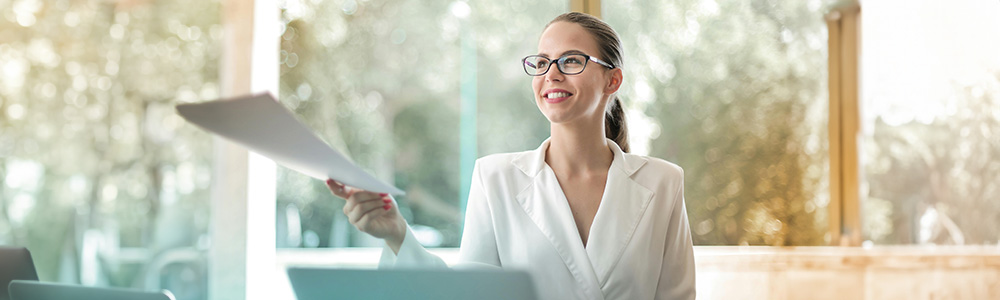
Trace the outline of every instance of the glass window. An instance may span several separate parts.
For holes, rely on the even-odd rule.
[[[41,280],[148,289],[169,289],[180,299],[205,299],[207,282],[206,256],[212,144],[209,136],[185,122],[175,114],[174,104],[218,98],[218,61],[222,31],[218,1],[140,1],[0,0],[0,193],[0,244],[27,246],[32,253]]]
[[[548,136],[548,123],[534,105],[529,76],[524,75],[519,59],[536,51],[537,39],[547,22],[567,9],[567,2],[493,1],[402,1],[368,0],[309,1],[281,0],[282,14],[280,100],[330,144],[376,176],[405,190],[408,195],[396,198],[405,217],[413,227],[418,240],[428,247],[458,247],[464,206],[475,158],[494,153],[533,149]],[[353,228],[341,211],[344,201],[331,195],[322,182],[279,167],[277,190],[277,247],[325,247],[380,246],[379,242]]]
[[[693,0],[667,1],[631,0],[627,1],[602,1],[604,19],[620,33],[625,50],[625,83],[622,100],[627,108],[635,152],[665,159],[685,168],[685,194],[694,243],[698,245],[748,244],[755,245],[822,245],[827,243],[828,165],[827,139],[826,30],[823,16],[829,1],[781,1]]]
[[[1000,21],[995,15],[1000,9],[1000,2],[964,0],[944,2],[866,1],[863,7],[861,78],[863,148],[862,220],[865,238],[877,244],[997,244],[1000,240],[1000,203],[996,196],[1000,189],[1000,106]]]

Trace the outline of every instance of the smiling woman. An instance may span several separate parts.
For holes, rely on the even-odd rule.
[[[551,134],[536,150],[488,155],[477,159],[473,171],[459,256],[460,263],[483,268],[499,268],[525,271],[530,274],[542,299],[568,298],[581,299],[695,299],[695,275],[693,251],[683,192],[683,170],[675,164],[656,158],[631,154],[621,149],[613,131],[606,137],[605,122],[623,122],[620,108],[616,116],[612,108],[620,105],[615,95],[622,83],[622,70],[612,65],[621,63],[620,42],[615,31],[595,17],[576,12],[559,15],[546,26],[538,43],[538,59],[532,59],[534,70],[532,84],[536,106],[548,120]],[[443,260],[424,249],[397,208],[398,204],[391,196],[358,189],[328,179],[327,186],[333,194],[346,200],[343,211],[353,226],[385,242],[379,265],[384,268],[446,268]],[[551,71],[551,63],[545,63],[546,71],[537,70],[548,57],[556,57],[557,71]],[[585,68],[590,60],[605,68]],[[521,61],[528,65],[530,56]],[[601,59],[588,59],[591,54]]]

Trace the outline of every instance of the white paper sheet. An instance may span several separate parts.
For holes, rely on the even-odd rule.
[[[323,180],[330,178],[350,186],[370,191],[402,195],[406,193],[396,187],[382,182],[355,165],[320,139],[289,111],[269,94],[259,94],[231,99],[192,104],[183,104],[176,107],[179,114],[191,123],[273,160],[277,163],[311,177]]]

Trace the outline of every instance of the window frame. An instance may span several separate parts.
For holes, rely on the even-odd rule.
[[[851,2],[832,9],[826,16],[828,31],[828,50],[829,117],[828,121],[829,143],[830,201],[828,205],[829,231],[830,237],[829,246],[861,246],[863,238],[860,215],[860,168],[859,151],[860,147],[859,74],[861,8],[857,2]]]
[[[274,162],[218,137],[213,137],[213,182],[211,188],[210,234],[212,241],[208,256],[208,299],[274,299],[275,293],[270,286],[273,282],[275,255],[276,167]],[[224,30],[220,67],[221,97],[226,98],[253,93],[268,92],[277,96],[280,41],[276,39],[280,16],[276,0],[221,0],[222,22]]]

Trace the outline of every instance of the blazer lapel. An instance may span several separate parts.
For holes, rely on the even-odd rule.
[[[607,182],[601,202],[592,225],[586,250],[600,283],[602,287],[607,281],[614,266],[621,260],[625,248],[631,239],[645,211],[654,195],[652,191],[640,185],[630,177],[646,163],[646,159],[639,156],[625,155],[614,142],[609,140],[610,147],[615,156],[608,174]]]
[[[586,299],[604,299],[603,294],[599,287],[597,277],[587,252],[584,248],[567,201],[554,174],[544,162],[544,157],[549,141],[547,140],[535,151],[524,152],[513,160],[514,165],[527,175],[532,178],[531,183],[516,196],[517,202],[551,243],[567,267],[576,279]]]

